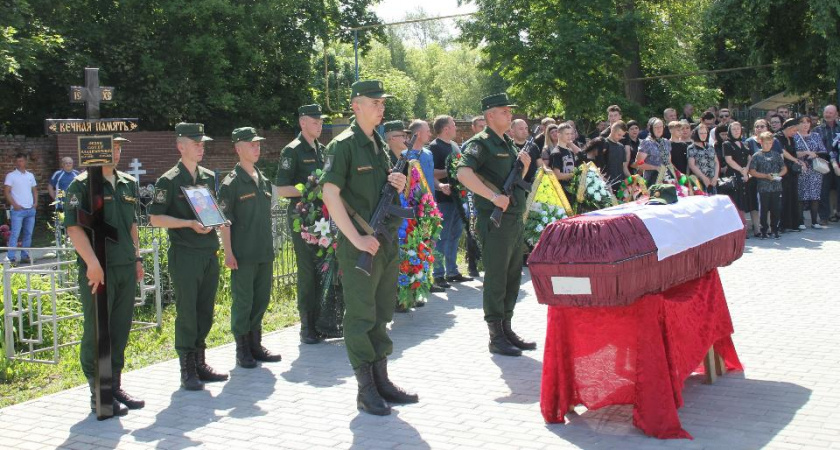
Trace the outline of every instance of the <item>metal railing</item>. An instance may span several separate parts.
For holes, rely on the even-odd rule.
[[[60,358],[59,349],[80,343],[79,339],[61,339],[70,336],[77,336],[82,324],[61,326],[70,321],[80,322],[82,317],[77,280],[78,267],[73,248],[63,247],[33,248],[18,248],[0,247],[0,250],[47,252],[40,263],[23,264],[13,268],[8,259],[2,263],[3,316],[5,357],[22,361],[56,364]],[[146,306],[151,293],[156,310],[156,322],[132,321],[132,332],[155,327],[160,328],[162,324],[162,299],[160,282],[159,243],[153,240],[152,247],[140,250],[145,259],[151,259],[153,271],[138,281],[138,288],[134,307]],[[51,358],[44,358],[43,354],[52,354]]]

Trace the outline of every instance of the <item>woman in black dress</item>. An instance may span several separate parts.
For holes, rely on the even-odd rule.
[[[742,218],[746,223],[745,213],[752,211],[755,206],[756,201],[748,196],[747,183],[749,179],[749,162],[752,155],[749,149],[742,139],[742,125],[738,122],[733,122],[728,125],[728,139],[724,141],[722,149],[725,163],[730,169],[730,173],[733,178],[733,190],[728,194],[739,210]]]

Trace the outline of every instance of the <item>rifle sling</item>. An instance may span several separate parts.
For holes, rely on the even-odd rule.
[[[501,195],[502,193],[500,189],[495,185],[479,174],[474,172],[475,174],[481,182],[491,190],[494,194],[498,194]]]
[[[367,234],[372,236],[375,235],[375,232],[365,219],[363,219],[342,197],[342,202],[349,215]]]

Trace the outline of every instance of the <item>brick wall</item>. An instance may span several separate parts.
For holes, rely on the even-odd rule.
[[[52,174],[58,167],[56,140],[55,136],[32,138],[21,136],[0,136],[0,174],[5,180],[5,175],[15,169],[14,164],[14,156],[19,152],[27,153],[28,157],[27,170],[33,173],[37,182],[39,193],[39,207],[46,207],[51,201],[47,189],[47,184]],[[5,196],[0,195],[0,203],[3,209],[7,208]]]

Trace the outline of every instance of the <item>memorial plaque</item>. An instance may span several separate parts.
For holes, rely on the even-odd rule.
[[[79,166],[86,167],[93,167],[113,164],[113,136],[109,135],[103,136],[78,136],[78,156]]]
[[[110,118],[108,119],[49,119],[45,120],[45,134],[78,134],[101,133],[120,133],[131,132],[137,129],[139,119],[135,118]]]

